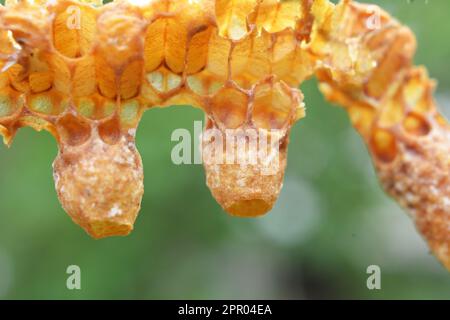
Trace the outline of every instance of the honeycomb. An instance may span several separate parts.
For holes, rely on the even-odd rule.
[[[186,104],[201,108],[206,114],[206,123],[201,145],[207,184],[218,203],[231,215],[248,217],[261,216],[272,208],[281,190],[286,166],[290,130],[294,123],[305,116],[303,96],[298,87],[306,79],[316,75],[327,99],[343,106],[366,143],[381,181],[387,192],[406,207],[435,254],[446,267],[450,269],[450,231],[449,124],[438,112],[432,97],[434,85],[423,68],[411,65],[415,49],[414,35],[378,7],[345,0],[336,5],[327,0],[119,0],[104,5],[97,0],[29,0],[23,1],[9,0],[0,9],[0,132],[9,146],[17,130],[25,126],[51,132],[58,142],[59,152],[53,165],[56,190],[63,206],[73,220],[95,238],[128,234],[133,228],[143,194],[143,174],[141,158],[135,146],[135,135],[143,112],[150,108]],[[227,142],[237,135],[249,141],[248,132],[257,132],[256,141],[267,151],[276,148],[276,154],[233,144],[221,143],[215,153],[210,152],[217,139],[211,132],[220,133]],[[243,164],[225,160],[244,154],[265,160]]]
[[[320,83],[320,89],[329,100],[343,106],[348,113],[353,125],[361,135],[369,149],[379,178],[385,190],[406,209],[438,259],[450,270],[450,125],[439,112],[433,99],[434,81],[430,80],[425,68],[414,66],[412,61],[416,50],[416,40],[411,31],[394,20],[385,12],[378,8],[349,2],[345,2],[323,15],[324,22],[320,28],[321,40],[320,49],[326,53],[325,63],[316,73]],[[372,19],[375,12],[377,16],[377,28],[373,31],[370,23],[360,23]],[[345,40],[350,46],[335,46]],[[374,64],[373,68],[367,67],[367,61]]]

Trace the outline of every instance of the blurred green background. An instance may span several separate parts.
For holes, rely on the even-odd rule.
[[[265,217],[257,219],[243,219],[228,217],[215,202],[206,186],[203,169],[200,165],[176,166],[171,161],[171,134],[174,129],[184,127],[192,131],[194,120],[203,120],[202,112],[188,107],[154,109],[146,113],[138,131],[137,142],[145,166],[145,193],[141,212],[132,234],[124,238],[93,240],[67,216],[59,204],[53,184],[51,164],[57,152],[56,142],[48,133],[37,133],[30,129],[21,129],[11,149],[0,145],[0,299],[81,299],[242,299],[311,299],[316,298],[397,299],[429,299],[450,298],[450,276],[429,252],[407,215],[381,191],[373,171],[368,154],[360,139],[351,127],[344,111],[325,102],[313,80],[302,85],[307,106],[307,118],[296,125],[292,132],[287,173],[284,188],[275,209]],[[372,1],[381,5],[416,32],[419,42],[417,62],[428,66],[431,75],[440,81],[437,97],[445,114],[450,115],[450,19],[450,1],[440,0],[392,1]],[[382,269],[382,290],[369,291],[366,286],[366,268],[374,263]],[[82,290],[69,291],[66,287],[66,268],[73,263],[81,268]]]

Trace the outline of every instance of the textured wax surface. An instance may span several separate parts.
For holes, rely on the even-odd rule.
[[[117,1],[104,6],[66,1],[36,4],[10,2],[0,13],[1,66],[4,72],[0,74],[0,131],[9,145],[17,129],[23,126],[45,129],[54,134],[60,144],[60,154],[55,164],[55,177],[69,175],[69,179],[57,183],[59,197],[69,214],[91,234],[97,237],[127,233],[117,227],[117,222],[103,212],[122,212],[131,219],[127,222],[131,227],[139,207],[134,197],[130,208],[116,208],[114,203],[127,203],[128,192],[121,193],[122,185],[114,184],[110,197],[88,198],[101,207],[113,207],[98,211],[76,206],[76,197],[60,190],[68,186],[74,193],[85,187],[89,193],[104,190],[80,180],[75,183],[64,159],[71,152],[71,166],[83,172],[87,170],[81,163],[86,155],[73,158],[72,154],[95,149],[100,142],[103,146],[98,162],[93,161],[97,176],[110,180],[122,169],[120,161],[103,167],[103,155],[114,159],[124,152],[134,153],[134,133],[144,110],[154,107],[189,103],[204,110],[208,120],[207,126],[224,132],[228,129],[254,129],[267,135],[274,129],[279,133],[279,165],[271,175],[260,175],[260,165],[210,164],[204,158],[208,186],[219,203],[231,214],[243,216],[261,215],[271,209],[281,189],[284,174],[289,133],[293,123],[304,116],[303,96],[297,88],[304,80],[315,74],[326,97],[346,108],[354,125],[368,145],[381,180],[387,191],[411,212],[419,229],[442,262],[449,268],[449,156],[448,123],[437,113],[432,97],[433,86],[424,69],[411,66],[416,44],[413,34],[379,9],[375,26],[369,23],[374,14],[374,7],[345,1],[336,6],[325,0],[281,1],[272,0],[212,1],[161,1],[141,2]],[[142,188],[142,177],[139,156],[134,155],[133,166],[125,170],[138,191]],[[69,8],[74,4],[80,12],[80,19],[72,21]],[[93,232],[92,221],[81,216],[93,216],[100,234]],[[125,141],[132,145],[125,149],[119,146]],[[132,196],[140,199],[142,192],[137,191]],[[70,23],[78,24],[77,28],[71,28]]]

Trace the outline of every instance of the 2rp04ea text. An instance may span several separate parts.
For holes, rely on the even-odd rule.
[[[195,316],[202,316],[206,318],[211,317],[215,315],[231,315],[253,316],[262,315],[272,315],[272,311],[270,305],[266,305],[262,304],[261,305],[241,304],[224,304],[220,306],[197,306],[186,304],[179,307],[178,310],[178,315]]]

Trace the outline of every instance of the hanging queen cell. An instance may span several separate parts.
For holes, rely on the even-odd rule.
[[[103,5],[99,1],[39,0],[16,1],[10,0],[0,10],[0,132],[8,146],[19,128],[26,126],[48,131],[58,140],[59,152],[53,165],[56,189],[61,203],[73,220],[95,238],[129,234],[138,213],[143,193],[143,174],[141,158],[135,146],[135,133],[143,112],[153,107],[188,104],[201,108],[207,114],[205,130],[216,129],[225,135],[232,130],[253,130],[277,144],[277,165],[270,174],[260,174],[262,165],[271,165],[269,161],[244,166],[234,163],[217,163],[204,159],[206,181],[214,197],[228,213],[238,216],[258,216],[270,211],[280,192],[285,171],[290,128],[305,115],[303,96],[298,87],[306,79],[315,76],[326,98],[344,108],[366,144],[384,189],[404,207],[438,259],[450,270],[450,125],[439,112],[433,99],[434,82],[429,79],[426,69],[412,65],[417,43],[412,32],[378,7],[345,0],[336,5],[327,0],[175,0],[121,0]],[[208,142],[203,140],[202,148],[208,148]],[[224,148],[225,154],[237,151]],[[271,140],[274,131],[278,136]]]

